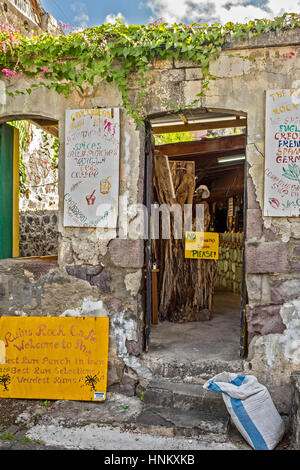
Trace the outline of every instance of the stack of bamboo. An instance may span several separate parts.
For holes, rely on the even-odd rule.
[[[210,318],[214,288],[216,277],[216,262],[212,260],[203,260],[185,259],[185,252],[184,221],[182,217],[182,238],[177,240],[174,236],[174,228],[171,223],[171,236],[168,240],[160,238],[153,241],[153,258],[160,270],[159,283],[159,319],[175,322],[193,321]],[[170,206],[177,204],[181,205],[183,215],[184,204],[192,204],[193,224],[195,228],[195,204],[202,202],[201,197],[195,196],[195,175],[194,162],[169,162],[168,157],[156,151],[154,157],[154,185],[156,192],[156,199],[159,205],[166,204]],[[205,213],[204,230],[207,230],[209,222],[209,206],[205,202]]]

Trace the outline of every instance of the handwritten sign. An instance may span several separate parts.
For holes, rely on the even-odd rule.
[[[264,213],[265,216],[298,216],[300,213],[300,89],[281,89],[279,90],[268,90],[266,93],[266,115],[265,138],[265,158]]]
[[[109,326],[109,318],[82,317],[78,318],[68,317],[0,317],[0,342],[2,349],[0,357],[0,398],[24,398],[63,399],[93,401],[102,401],[106,399]]]
[[[219,259],[219,234],[211,232],[186,232],[185,237],[185,258],[200,259]]]
[[[119,181],[119,157],[120,135],[119,108],[110,109],[83,109],[66,111],[65,173],[64,214],[64,226],[116,228],[118,213]]]

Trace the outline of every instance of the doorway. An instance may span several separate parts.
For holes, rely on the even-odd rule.
[[[247,118],[245,114],[227,110],[187,110],[178,114],[161,114],[150,117],[152,136],[152,178],[150,182],[152,206],[174,203],[184,208],[187,203],[191,205],[191,232],[197,232],[196,204],[201,204],[203,213],[202,231],[208,241],[218,238],[217,254],[213,259],[201,258],[188,258],[184,214],[182,221],[182,240],[175,236],[175,212],[170,210],[171,230],[169,239],[163,239],[162,234],[165,222],[160,213],[159,237],[151,241],[151,329],[148,333],[149,354],[156,354],[169,360],[200,360],[219,359],[231,361],[247,355],[247,334],[245,322],[245,301],[244,248],[245,226],[246,188],[245,182],[246,168],[245,162]],[[155,222],[151,212],[151,225]]]
[[[57,260],[58,242],[58,156],[59,146],[57,121],[36,119],[17,119],[0,124],[0,202],[1,208],[0,231],[0,259],[13,258],[31,259],[44,258]]]

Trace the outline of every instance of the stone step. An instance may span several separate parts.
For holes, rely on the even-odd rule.
[[[152,374],[153,378],[162,378],[176,382],[202,384],[209,379],[218,374],[225,371],[241,374],[243,375],[244,367],[244,361],[239,359],[232,361],[228,361],[216,359],[210,359],[198,361],[194,361],[190,363],[181,363],[177,361],[171,362],[162,361],[150,354],[143,357],[143,364]]]
[[[145,407],[142,413],[138,416],[135,425],[143,432],[167,436],[181,436],[197,438],[203,438],[217,442],[224,442],[228,440],[229,419],[228,414],[213,413],[195,410],[182,410],[174,408],[167,408]]]
[[[218,415],[226,415],[227,413],[225,405],[221,394],[217,392],[205,390],[202,385],[194,384],[172,382],[160,379],[161,380],[152,380],[143,394],[143,400],[145,407],[166,408],[170,408],[183,411],[192,410],[204,412],[213,416]]]

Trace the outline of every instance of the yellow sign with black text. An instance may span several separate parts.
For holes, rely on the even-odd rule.
[[[109,318],[93,317],[0,317],[0,398],[59,399],[93,401],[102,401],[106,399],[109,334]]]
[[[212,232],[186,232],[185,237],[185,258],[198,259],[219,259],[219,234]]]

